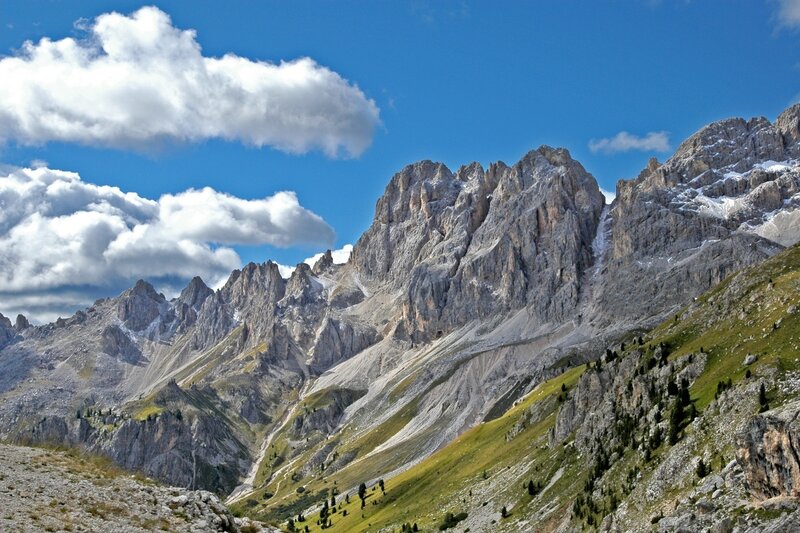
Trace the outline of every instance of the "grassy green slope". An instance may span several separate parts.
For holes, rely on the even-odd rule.
[[[358,497],[351,497],[349,505],[344,503],[344,496],[336,497],[346,515],[339,511],[332,520],[333,526],[325,531],[373,531],[377,528],[400,522],[417,522],[420,527],[431,529],[440,520],[444,509],[457,513],[467,507],[462,500],[467,499],[482,506],[484,501],[500,510],[504,505],[510,508],[526,504],[531,500],[516,487],[510,487],[506,495],[489,495],[487,489],[498,472],[514,469],[521,483],[531,479],[544,483],[563,465],[567,467],[559,482],[549,489],[549,495],[558,494],[558,500],[579,490],[578,480],[573,474],[582,467],[568,449],[549,450],[547,446],[547,433],[554,423],[558,396],[562,385],[569,388],[577,381],[584,368],[573,368],[558,377],[543,383],[500,418],[472,428],[446,447],[407,471],[387,481],[385,494],[370,486],[366,509],[362,510]],[[366,461],[305,485],[304,495],[297,498],[307,503],[321,501],[323,495],[329,496],[333,487],[348,487],[376,476],[378,460]],[[548,398],[552,400],[535,425],[527,427],[509,441],[506,437],[525,410]],[[314,531],[320,531],[315,517],[302,523]],[[253,513],[246,503],[238,506],[239,511]],[[518,465],[523,457],[526,464],[521,470]],[[382,425],[375,431],[384,432]],[[307,492],[316,496],[309,499]]]
[[[754,374],[776,371],[780,374],[800,369],[800,312],[790,312],[793,306],[800,310],[800,247],[795,246],[759,265],[747,269],[730,277],[698,299],[696,303],[672,320],[668,320],[651,333],[654,343],[663,342],[670,346],[672,358],[703,350],[709,355],[705,371],[693,384],[690,390],[698,408],[705,408],[714,398],[718,382],[729,379],[736,383],[743,379],[748,369]],[[748,354],[756,355],[758,361],[747,367],[742,363]]]

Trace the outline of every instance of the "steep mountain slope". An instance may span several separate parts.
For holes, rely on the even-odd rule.
[[[296,524],[318,532],[321,504],[335,494],[336,510],[325,510],[326,531],[394,531],[406,524],[429,532],[445,524],[447,514],[463,515],[458,531],[571,531],[594,527],[614,531],[703,531],[788,531],[800,528],[800,466],[796,451],[800,437],[800,364],[797,357],[800,346],[800,247],[794,247],[767,261],[733,276],[652,331],[609,348],[598,363],[572,368],[536,387],[500,417],[474,427],[420,463],[399,475],[383,478],[382,489],[367,470],[356,473],[346,469],[328,474],[305,486],[318,504],[300,511],[306,519]],[[347,491],[359,474],[367,486],[363,506],[356,490]]]
[[[793,230],[800,171],[796,164],[800,105],[786,110],[776,121],[734,119],[709,125],[685,142],[663,166],[653,161],[636,180],[618,183],[618,199],[607,207],[593,177],[563,149],[539,147],[514,164],[469,165],[452,172],[443,165],[427,161],[408,166],[393,177],[377,204],[375,218],[345,265],[334,265],[329,253],[312,267],[301,265],[285,280],[274,263],[248,264],[214,292],[197,277],[171,302],[143,280],[117,298],[98,301],[92,308],[40,328],[0,318],[0,438],[81,446],[175,485],[214,490],[280,519],[317,501],[324,480],[335,473],[343,492],[368,478],[387,478],[408,470],[480,422],[497,418],[516,400],[562,370],[597,358],[609,343],[651,327],[738,269],[770,257],[800,237]]]

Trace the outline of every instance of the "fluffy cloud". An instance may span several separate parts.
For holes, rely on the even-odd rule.
[[[61,141],[113,147],[148,149],[166,142],[188,142],[219,138],[257,146],[267,145],[295,154],[318,148],[329,156],[358,156],[370,145],[380,114],[375,104],[355,85],[308,57],[276,64],[251,60],[231,54],[219,58],[203,56],[194,31],[175,28],[167,14],[154,7],[143,7],[129,16],[116,13],[103,14],[81,28],[88,30],[87,39],[66,38],[55,41],[45,38],[36,43],[26,41],[17,54],[0,60],[0,141],[14,140],[26,144]]]
[[[606,190],[601,187],[600,192],[604,195],[606,203],[610,205],[614,200],[616,198],[616,194],[614,191],[610,191]]]
[[[589,148],[592,153],[598,153],[611,154],[636,150],[639,151],[645,151],[666,152],[670,150],[669,137],[667,132],[663,131],[655,132],[651,132],[642,137],[631,134],[625,131],[621,131],[613,137],[609,138],[595,139],[590,140],[589,144]]]
[[[352,252],[353,248],[353,244],[345,244],[342,248],[334,250],[331,253],[334,264],[342,264],[347,263]],[[309,265],[312,266],[325,254],[322,252],[305,259],[304,262]]]
[[[779,27],[794,28],[800,27],[800,0],[777,0],[777,10],[775,13],[775,18]]]
[[[102,295],[123,289],[139,278],[147,278],[163,289],[177,288],[197,274],[211,285],[220,284],[242,261],[231,245],[271,245],[284,247],[299,244],[326,246],[334,242],[334,232],[322,218],[301,206],[294,192],[279,192],[265,199],[244,200],[207,188],[165,195],[155,201],[114,187],[96,185],[82,181],[75,173],[41,167],[34,169],[5,168],[0,175],[0,302],[3,312],[33,311],[40,318],[50,318],[55,309],[75,309]]]
[[[332,258],[334,264],[342,264],[347,263],[352,252],[353,248],[353,244],[345,244],[342,248],[331,251]],[[297,267],[280,264],[278,264],[279,272],[283,278],[288,279]],[[310,266],[313,266],[325,253],[321,252],[309,257],[302,261]]]

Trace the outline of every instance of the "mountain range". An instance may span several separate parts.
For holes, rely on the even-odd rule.
[[[34,327],[21,315],[13,322],[0,314],[0,437],[16,444],[76,447],[173,486],[212,491],[226,498],[233,510],[285,528],[326,526],[341,531],[394,531],[416,523],[426,531],[451,523],[460,530],[647,530],[652,529],[781,530],[800,521],[791,498],[800,495],[800,466],[795,449],[798,384],[792,323],[798,306],[800,215],[800,105],[794,105],[774,120],[733,118],[710,124],[685,140],[665,163],[652,159],[636,179],[620,181],[610,206],[592,175],[564,149],[540,146],[512,165],[472,163],[453,170],[431,160],[411,164],[393,176],[376,205],[373,222],[357,242],[347,263],[335,265],[329,250],[312,267],[301,262],[286,280],[275,263],[247,264],[216,291],[196,277],[171,301],[142,279],[124,293],[50,324]],[[348,498],[344,511],[327,500]],[[358,498],[362,482],[369,493]]]

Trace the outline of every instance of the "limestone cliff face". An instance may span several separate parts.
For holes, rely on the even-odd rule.
[[[327,318],[317,333],[316,338],[310,352],[310,368],[319,373],[360,352],[364,349],[374,344],[379,338],[378,332],[367,326],[362,326],[345,322],[332,318]]]
[[[70,419],[56,416],[42,417],[35,423],[29,425],[14,437],[17,442],[32,444],[45,444],[81,447],[88,451],[105,455],[124,468],[142,472],[152,477],[174,485],[189,488],[201,487],[221,493],[227,493],[235,486],[248,465],[246,449],[225,425],[204,414],[187,417],[169,411],[143,420],[123,418],[116,414],[95,415],[91,418]],[[113,431],[103,430],[103,426],[115,426]]]
[[[800,414],[800,402],[795,401],[776,409],[756,416],[736,439],[736,458],[743,470],[747,487],[752,496],[762,500],[778,496],[800,497],[800,422],[797,418]]]
[[[138,362],[142,352],[133,340],[117,325],[110,325],[105,328],[102,333],[102,345],[101,349],[108,355],[121,358],[134,364]]]
[[[604,204],[604,199],[593,177],[563,149],[541,148],[525,156],[518,164],[502,171],[483,222],[474,232],[469,248],[461,260],[452,281],[441,320],[450,327],[460,325],[471,319],[483,319],[496,314],[527,307],[541,322],[560,322],[572,317],[578,306],[583,274],[593,263],[592,246]]]
[[[328,435],[335,430],[346,408],[362,395],[358,392],[345,389],[332,391],[329,395],[329,402],[325,405],[318,408],[308,409],[307,407],[298,417],[294,419],[291,430],[292,434],[299,438],[306,436],[314,432],[320,432],[324,435]]]
[[[142,421],[126,420],[108,440],[100,438],[93,448],[110,457],[119,464],[130,469],[142,471],[155,478],[166,480],[175,485],[189,488],[204,487],[223,493],[230,491],[236,484],[245,464],[246,454],[243,447],[221,424],[206,416],[194,418],[191,422],[185,422],[172,413],[166,413],[151,420]]]
[[[565,150],[543,147],[529,153],[513,167],[498,162],[485,170],[477,163],[461,168],[454,174],[443,165],[427,161],[408,166],[393,178],[377,205],[374,223],[358,242],[353,252],[353,264],[363,278],[378,284],[386,284],[403,292],[402,316],[406,331],[416,340],[431,339],[473,320],[530,306],[542,321],[561,320],[577,306],[582,273],[592,262],[591,247],[604,203],[596,181]]]
[[[269,262],[259,265],[250,262],[240,271],[234,271],[220,291],[221,298],[238,317],[238,322],[245,322],[254,331],[268,331],[274,320],[276,303],[285,295],[286,284],[279,272],[278,267],[275,263]]]

